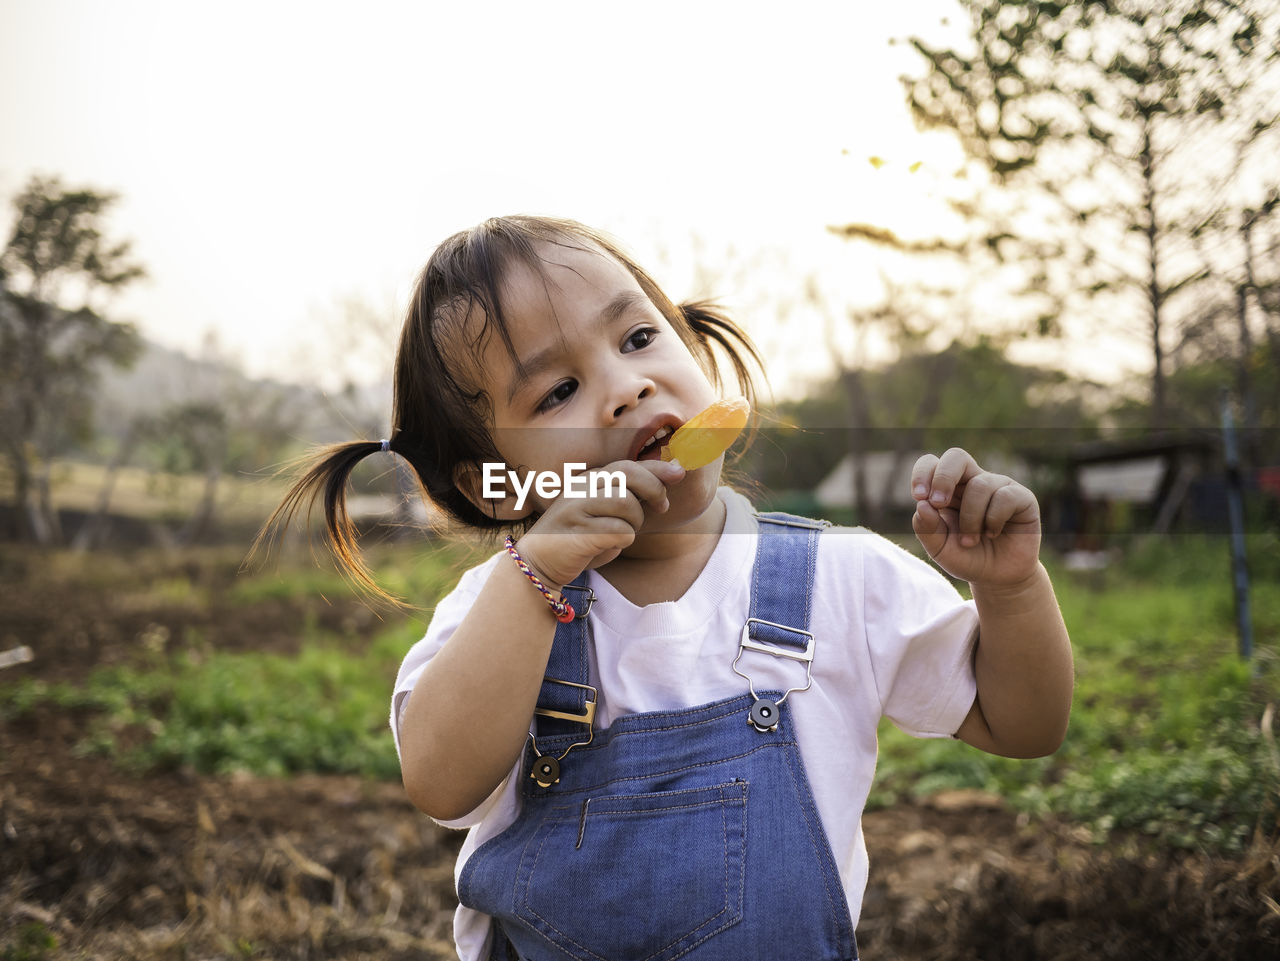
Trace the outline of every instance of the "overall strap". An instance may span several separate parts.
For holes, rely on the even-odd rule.
[[[816,643],[809,627],[819,536],[828,523],[777,512],[758,515],[760,536],[753,572],[749,616],[743,628],[731,669],[746,681],[754,701],[748,714],[748,721],[760,733],[771,733],[778,729],[781,705],[792,694],[807,690],[812,682],[812,665]],[[792,685],[779,695],[765,696],[757,692],[746,664],[740,669],[739,663],[747,651],[804,662],[805,679],[803,685]]]
[[[744,639],[805,650],[812,640],[808,632],[819,535],[830,523],[779,512],[757,514],[759,537],[753,569],[749,618],[744,630]],[[585,572],[565,589],[579,615],[571,622],[558,624],[538,702],[538,710],[585,716],[593,693],[589,688],[589,631],[587,614],[594,599]],[[582,723],[539,715],[537,725],[539,737],[582,732]]]
[[[568,623],[558,623],[537,704],[539,710],[590,718],[587,705],[595,703],[589,686],[589,633],[587,616],[596,596],[587,585],[587,575],[585,571],[565,588],[565,592],[577,615]],[[556,717],[540,716],[536,722],[540,737],[582,732],[582,724]]]
[[[758,513],[759,539],[753,572],[749,617],[744,636],[753,640],[801,648],[807,647],[814,575],[816,564],[819,536],[830,523],[780,512]]]

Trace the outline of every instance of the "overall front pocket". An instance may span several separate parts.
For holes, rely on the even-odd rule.
[[[517,892],[517,915],[562,950],[584,961],[673,961],[743,917],[747,783],[736,780],[727,784],[638,795],[610,795],[586,799],[577,810],[547,818],[527,847],[520,872],[523,897]]]

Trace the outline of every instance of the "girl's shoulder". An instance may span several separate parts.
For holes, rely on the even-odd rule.
[[[465,570],[452,588],[441,595],[427,610],[427,624],[425,633],[408,651],[402,664],[398,686],[408,677],[416,679],[415,673],[439,650],[471,610],[480,592],[502,554],[494,553]]]
[[[464,571],[458,581],[457,588],[471,590],[478,592],[499,562],[503,557],[507,556],[501,548],[491,550],[477,551],[473,556],[475,563]]]
[[[438,595],[435,601],[424,608],[432,624],[452,620],[460,620],[476,599],[504,553],[500,551],[486,555],[478,548],[475,552],[468,552],[460,559],[461,563],[470,563],[452,586]]]

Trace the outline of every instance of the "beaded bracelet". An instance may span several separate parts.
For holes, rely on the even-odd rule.
[[[520,555],[515,547],[513,538],[508,534],[504,542],[506,551],[513,559],[518,567],[530,580],[540,593],[544,596],[557,620],[562,623],[567,623],[573,620],[576,613],[562,592],[557,599]]]

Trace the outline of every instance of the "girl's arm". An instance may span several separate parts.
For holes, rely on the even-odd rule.
[[[980,634],[974,663],[978,692],[974,704],[955,737],[989,753],[1022,758],[1045,756],[1055,752],[1065,738],[1073,689],[1073,662],[1069,639],[1047,571],[1040,564],[1024,584],[988,587],[975,582],[972,591],[979,615]]]
[[[953,448],[940,457],[922,456],[912,473],[912,485],[918,508],[912,522],[919,540],[933,559],[952,576],[969,580],[979,616],[979,640],[974,662],[978,697],[955,736],[987,752],[1013,757],[1036,757],[1053,753],[1062,743],[1068,723],[1073,684],[1073,666],[1069,638],[1047,572],[1039,561],[1040,523],[1038,504],[1029,490],[1007,477],[983,471],[967,452]]]
[[[402,777],[409,799],[422,811],[440,821],[456,820],[476,808],[508,774],[524,747],[557,624],[549,606],[513,562],[501,558],[460,626],[424,669],[408,700],[400,727]],[[546,585],[557,592],[560,584]]]
[[[423,670],[408,699],[400,729],[402,775],[408,796],[418,808],[439,821],[457,820],[478,807],[505,778],[522,753],[558,623],[546,601],[510,558],[501,558],[463,621]],[[683,478],[683,468],[659,461],[616,462],[606,468],[626,474],[626,495],[554,499],[516,546],[554,595],[582,571],[609,562],[632,543],[648,509],[661,513],[668,509],[666,486]]]

